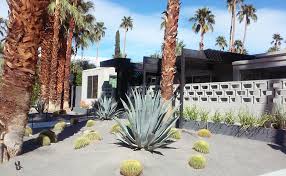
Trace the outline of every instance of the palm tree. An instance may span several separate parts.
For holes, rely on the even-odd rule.
[[[105,35],[105,33],[106,27],[105,27],[103,22],[98,22],[95,24],[94,31],[94,39],[96,43],[97,52],[96,57],[98,60],[98,54],[99,44],[101,40]]]
[[[126,35],[129,29],[132,30],[133,26],[133,20],[130,16],[128,17],[124,16],[122,20],[122,24],[121,22],[120,27],[124,29],[125,30],[124,39],[124,44],[123,53],[123,57],[126,57],[127,56],[125,51],[126,47]]]
[[[161,17],[162,22],[161,20],[160,28],[161,30],[165,29],[166,25],[166,21],[167,15],[166,17],[166,12],[165,10],[162,14],[164,15]]]
[[[160,88],[161,86],[161,94],[163,99],[165,100],[169,100],[172,98],[173,94],[173,83],[175,71],[176,53],[176,45],[178,29],[178,25],[180,6],[180,1],[178,0],[168,0],[166,15],[167,18],[164,39],[164,44],[162,62],[162,69]]]
[[[227,42],[224,36],[218,36],[216,39],[216,44],[214,44],[220,48],[220,50],[225,50],[225,49],[227,46]]]
[[[195,14],[193,18],[192,16],[189,20],[190,22],[194,23],[192,28],[195,33],[199,33],[200,32],[201,39],[199,45],[200,50],[203,50],[204,48],[204,35],[209,31],[213,31],[213,26],[215,23],[215,17],[212,13],[209,8],[201,8],[203,9],[198,9]]]
[[[242,42],[245,49],[245,44],[246,36],[247,26],[250,25],[252,19],[255,23],[257,21],[256,8],[253,7],[253,5],[242,5],[240,10],[237,15],[239,19],[239,21],[240,23],[244,21],[245,19],[245,23],[244,34],[243,40]]]
[[[241,40],[236,40],[234,43],[234,50],[235,48],[234,52],[241,54],[245,54],[246,52],[246,51],[243,46],[243,44]]]
[[[280,50],[283,39],[284,40],[279,33],[277,33],[272,35],[274,36],[272,37],[273,39],[274,40],[270,43],[275,45],[273,46],[278,50]]]
[[[182,40],[177,40],[176,43],[176,56],[180,56],[182,53],[183,48],[186,46]]]
[[[244,0],[227,0],[227,3],[228,9],[231,14],[231,20],[230,37],[229,50],[232,52],[234,49],[235,34],[236,22],[236,14],[237,6],[242,4]]]
[[[5,48],[9,48],[4,53],[5,65],[4,63],[2,82],[0,94],[0,136],[4,138],[0,150],[0,163],[9,159],[20,153],[23,141],[24,130],[27,123],[28,116],[27,115],[30,108],[31,92],[36,70],[36,66],[38,58],[38,52],[40,41],[40,34],[43,24],[42,17],[44,14],[45,8],[48,4],[48,0],[8,0],[9,12],[9,22],[7,35],[5,43]],[[30,22],[26,22],[28,18]]]

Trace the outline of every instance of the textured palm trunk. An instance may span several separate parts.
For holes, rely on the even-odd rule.
[[[41,86],[41,100],[42,100],[47,103],[48,103],[49,99],[49,83],[50,79],[49,78],[50,74],[51,58],[52,45],[53,31],[53,17],[51,16],[50,15],[45,23],[44,29],[41,35],[42,35],[41,52],[40,72],[40,73],[39,77]]]
[[[67,43],[66,59],[65,64],[65,71],[64,88],[64,96],[63,109],[67,110],[68,112],[70,109],[69,105],[70,95],[70,71],[71,55],[71,51],[73,35],[74,30],[75,26],[75,24],[74,19],[71,19],[69,23],[69,31]]]
[[[244,33],[243,40],[243,48],[245,49],[246,33],[247,33],[247,20],[245,19]]]
[[[40,33],[42,30],[42,15],[43,15],[48,2],[47,0],[15,0],[11,1],[8,1],[10,11],[9,16],[9,21],[7,38],[5,43],[4,58],[3,82],[2,82],[0,94],[0,135],[2,139],[0,141],[0,163],[6,161],[20,153],[23,141],[24,130],[27,123],[30,105],[31,91],[34,80],[38,55],[38,50],[40,43]]]
[[[201,50],[205,49],[204,48],[204,32],[201,32],[201,40],[199,44],[200,51]]]
[[[168,0],[167,17],[167,21],[165,30],[164,45],[162,63],[162,67],[161,84],[160,82],[161,90],[161,94],[164,100],[168,100],[172,98],[173,94],[173,82],[175,73],[176,51],[176,43],[178,24],[180,5],[180,1],[178,0]]]
[[[55,104],[57,103],[57,92],[56,88],[57,80],[57,75],[58,59],[59,41],[60,20],[60,5],[59,0],[56,0],[56,8],[54,17],[53,32],[53,45],[52,50],[51,69],[50,79],[49,90],[49,111],[52,112],[58,110],[59,110],[59,105]]]
[[[236,0],[234,0],[233,4],[232,13],[232,25],[231,40],[230,51],[233,52],[235,52],[234,43],[235,39],[235,35],[236,21]]]
[[[67,43],[67,39],[63,36],[61,36],[60,41],[60,46],[61,46],[58,53],[58,62],[57,79],[57,102],[56,104],[60,107],[58,108],[63,109],[63,90],[64,86],[65,72],[65,63],[66,59]]]
[[[126,54],[125,48],[126,50],[126,40],[127,30],[125,30],[124,37],[124,42],[123,55],[124,59],[127,55]]]

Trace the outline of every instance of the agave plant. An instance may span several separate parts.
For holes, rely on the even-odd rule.
[[[117,110],[117,103],[111,98],[103,97],[99,99],[97,104],[97,108],[95,113],[97,117],[101,120],[111,120],[113,118],[118,116],[118,115],[123,112],[121,110]]]
[[[178,117],[172,115],[177,111],[177,107],[171,109],[171,100],[165,101],[161,98],[160,93],[156,93],[153,97],[150,95],[144,95],[132,90],[132,96],[134,100],[132,101],[130,97],[127,96],[127,100],[129,105],[122,100],[123,105],[126,111],[129,123],[129,125],[124,125],[119,119],[115,118],[122,130],[117,134],[118,139],[122,142],[130,146],[135,148],[140,149],[144,148],[145,150],[152,151],[157,148],[170,144],[173,140],[169,136],[173,134],[170,131],[176,121],[177,121]]]
[[[46,104],[45,101],[41,100],[38,100],[36,103],[36,104],[35,108],[38,113],[43,114],[44,113]]]

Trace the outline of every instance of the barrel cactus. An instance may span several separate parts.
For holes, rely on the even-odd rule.
[[[94,126],[96,122],[94,121],[96,120],[88,120],[86,123],[86,127],[90,127]]]
[[[74,142],[74,149],[80,149],[85,147],[89,145],[91,141],[87,138],[85,137],[81,137],[77,138]]]
[[[200,140],[196,142],[195,143],[193,147],[193,149],[199,152],[204,153],[209,153],[209,144],[206,142],[202,140]]]
[[[142,164],[139,161],[135,160],[126,160],[122,162],[120,169],[120,174],[124,176],[140,176],[143,170]]]
[[[117,110],[117,103],[111,98],[103,97],[99,99],[97,103],[96,113],[96,117],[100,119],[101,120],[109,120],[113,119],[113,118],[118,116],[121,112],[121,110]],[[96,106],[92,106],[95,107],[96,107]]]
[[[176,121],[177,121],[178,117],[172,115],[177,111],[177,107],[172,109],[171,100],[165,101],[161,98],[160,93],[156,93],[154,96],[141,94],[136,91],[132,91],[132,96],[134,100],[127,96],[127,100],[129,105],[123,101],[122,102],[127,114],[129,125],[122,124],[124,123],[115,117],[115,119],[121,127],[122,131],[117,135],[119,140],[124,143],[134,148],[147,150],[152,151],[157,148],[165,146],[174,141],[170,138],[171,134],[170,131]]]
[[[207,137],[207,138],[211,137],[211,132],[207,129],[201,129],[197,132],[198,136],[203,137]]]
[[[181,139],[182,137],[181,131],[179,129],[175,128],[171,128],[170,133],[170,135],[171,133],[170,138],[177,140]]]
[[[189,165],[195,169],[201,169],[205,168],[207,160],[206,162],[206,160],[204,156],[200,155],[195,155],[191,157],[189,161]]]
[[[31,136],[33,133],[33,131],[31,127],[27,126],[25,129],[24,137],[25,136]]]

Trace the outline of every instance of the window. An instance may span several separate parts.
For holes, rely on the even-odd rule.
[[[88,76],[87,92],[87,98],[94,99],[98,98],[97,97],[98,91],[98,76]]]

